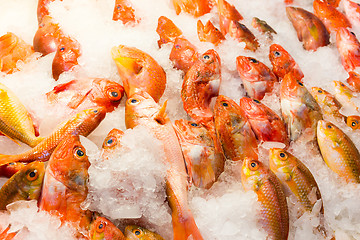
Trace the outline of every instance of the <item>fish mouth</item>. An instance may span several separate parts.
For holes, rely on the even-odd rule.
[[[129,56],[128,52],[124,46],[120,45],[120,46],[112,48],[111,53],[112,57],[115,62],[117,67],[120,74],[123,74],[127,76],[127,77],[131,77],[133,75],[137,75],[142,71],[143,67],[136,59]]]

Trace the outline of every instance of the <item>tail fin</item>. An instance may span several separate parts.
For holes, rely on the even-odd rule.
[[[200,232],[190,211],[189,210],[189,214],[186,215],[188,216],[180,216],[173,212],[172,217],[173,226],[174,240],[203,240],[203,238]]]

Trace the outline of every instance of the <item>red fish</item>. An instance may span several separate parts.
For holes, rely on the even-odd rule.
[[[15,162],[7,165],[0,166],[0,175],[1,177],[5,177],[9,178],[14,175],[14,174],[20,170],[25,166],[24,164],[19,162]]]
[[[96,218],[91,224],[90,229],[89,236],[91,240],[126,240],[126,239],[123,233],[109,220],[103,217],[96,217]]]
[[[227,1],[223,0],[218,0],[217,3],[218,12],[219,16],[220,23],[220,30],[224,36],[229,32],[230,23],[233,21],[237,22],[238,21],[242,20],[243,18],[233,5],[229,4]]]
[[[303,79],[304,75],[298,65],[289,53],[281,46],[277,44],[272,44],[270,47],[269,58],[271,63],[273,67],[273,71],[278,78],[280,79],[284,78],[285,75],[291,71],[298,79]]]
[[[54,0],[38,0],[37,13],[38,23],[40,24],[45,16],[50,15],[48,7],[49,3],[56,1]],[[63,0],[59,0],[61,1]]]
[[[317,48],[328,45],[330,36],[325,26],[318,17],[311,13],[301,8],[291,7],[286,7],[287,16],[291,22],[297,33],[299,41],[303,42],[303,46],[305,50],[311,50],[316,51]]]
[[[188,13],[196,18],[210,12],[212,7],[209,0],[172,0],[173,5],[175,9],[177,15],[179,15],[181,11]]]
[[[114,152],[122,147],[121,140],[121,139],[124,134],[124,132],[118,129],[114,128],[109,132],[107,136],[104,140],[103,142],[102,149],[101,157],[104,159],[106,159],[110,157]]]
[[[225,40],[225,38],[221,32],[216,28],[214,26],[209,19],[205,26],[203,24],[200,19],[199,21],[198,19],[197,26],[197,31],[199,40],[203,42],[210,42],[214,44],[216,46],[221,43],[222,40]]]
[[[353,71],[358,67],[360,67],[360,44],[355,34],[347,29],[345,28],[340,28],[336,35],[336,43],[341,57],[341,61],[344,68],[347,72]]]
[[[352,1],[350,0],[344,0],[343,3],[344,8],[345,12],[345,13],[347,17],[353,25],[358,26],[360,25],[360,4]]]
[[[241,78],[248,95],[253,98],[260,100],[265,96],[265,93],[272,92],[274,85],[274,83],[278,81],[274,73],[264,64],[253,58],[249,57],[242,56],[238,56],[236,59],[237,70]]]
[[[329,32],[333,31],[335,32],[340,28],[344,27],[345,28],[351,28],[351,25],[349,21],[345,16],[344,14],[343,14],[330,4],[323,0],[314,0],[313,5],[314,10],[314,14],[318,17],[319,17],[326,27]]]
[[[253,51],[256,51],[259,46],[259,44],[257,40],[250,30],[243,24],[240,23],[236,21],[230,21],[229,26],[229,30],[228,28],[229,34],[230,36],[240,42],[244,42],[246,44],[245,49]]]
[[[158,40],[158,44],[160,48],[162,45],[163,44],[170,43],[168,42],[174,43],[176,38],[181,36],[182,35],[182,31],[168,18],[164,16],[160,16],[158,20],[158,23],[156,31],[159,35],[160,36],[160,40]]]
[[[186,74],[187,72],[195,63],[197,61],[200,54],[198,53],[197,48],[186,39],[182,37],[177,37],[175,40],[173,47],[170,53],[169,59],[173,62],[175,68],[181,70]]]
[[[122,24],[129,24],[133,25],[137,23],[138,23],[139,20],[136,17],[134,11],[135,13],[135,11],[132,6],[130,1],[126,0],[115,0],[115,5],[113,13],[113,20],[116,21],[120,20],[124,23]]]
[[[67,106],[73,109],[79,108],[84,109],[94,107],[104,107],[107,112],[111,112],[119,105],[122,98],[124,94],[124,88],[119,84],[113,81],[103,78],[96,78],[91,81],[91,79],[75,80],[70,81],[66,83],[57,85],[52,91],[46,94],[48,101],[52,103],[65,102]]]
[[[351,71],[350,73],[349,71],[349,76],[346,80],[347,82],[350,86],[352,90],[356,92],[360,92],[360,75],[355,72]]]
[[[264,142],[269,141],[276,142],[280,142],[288,145],[289,141],[285,125],[281,118],[273,111],[269,108],[260,102],[261,101],[251,99],[251,98],[244,97],[240,99],[240,106],[244,112],[250,124],[252,129],[256,136],[258,140]]]
[[[215,50],[212,49],[205,52],[193,66],[188,71],[184,78],[181,94],[184,109],[191,118],[194,119],[196,123],[203,123],[205,126],[210,124],[208,123],[213,121],[213,113],[210,107],[211,98],[217,96],[219,90],[221,78],[221,62],[219,57]]]
[[[252,27],[256,29],[263,34],[265,34],[271,41],[273,38],[272,34],[277,34],[277,32],[263,20],[258,19],[260,18],[254,17],[252,20]]]

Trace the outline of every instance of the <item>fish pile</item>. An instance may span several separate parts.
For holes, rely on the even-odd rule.
[[[357,227],[360,222],[357,200],[360,196],[360,140],[357,136],[360,130],[360,43],[356,35],[360,33],[360,4],[349,0],[267,1],[263,0],[241,3],[231,0],[159,0],[155,1],[115,0],[98,1],[74,0],[32,0],[26,12],[37,19],[25,34],[9,23],[0,39],[0,134],[0,178],[4,182],[0,190],[0,239],[193,239],[357,239],[360,233]],[[41,223],[19,217],[25,213],[33,219],[43,219]],[[33,226],[47,223],[44,234]],[[13,5],[0,2],[0,6],[11,10]],[[66,231],[66,236],[59,235],[59,231]],[[25,38],[33,39],[31,45]]]

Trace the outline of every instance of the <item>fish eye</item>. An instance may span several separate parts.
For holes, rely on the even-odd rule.
[[[118,97],[119,93],[118,95],[118,92],[113,91],[112,93],[111,91],[111,95],[114,97]]]
[[[204,55],[203,58],[205,60],[209,60],[210,58],[210,56],[208,55]]]
[[[138,236],[142,235],[142,231],[139,229],[134,229],[133,232],[136,236]]]
[[[343,87],[345,86],[343,83],[339,84]]]
[[[60,50],[61,51],[65,51],[65,47],[61,47]]]
[[[249,165],[250,170],[255,171],[259,168],[259,167],[258,163],[254,160],[252,160]]]
[[[228,103],[224,102],[223,101],[222,106],[227,107],[228,107]]]
[[[282,151],[279,155],[280,158],[284,160],[287,159],[287,154],[283,152]]]
[[[108,93],[110,98],[111,98],[115,101],[119,101],[121,98],[122,97],[119,91],[117,90],[112,89],[112,91],[111,89]]]
[[[253,101],[256,103],[260,104],[260,101],[255,99]]]
[[[115,137],[111,136],[107,138],[104,140],[103,148],[110,148],[114,146],[115,144],[116,146],[116,142],[117,142]]]
[[[180,49],[182,47],[178,44],[177,44],[174,46],[176,49]]]
[[[106,224],[105,222],[101,221],[97,223],[96,227],[96,231],[99,233],[100,233],[104,232]]]
[[[189,124],[194,127],[198,127],[198,124],[194,123]]]
[[[318,93],[323,93],[323,91],[322,90],[318,90]]]
[[[277,51],[274,51],[273,53],[275,57],[280,57],[281,56],[281,52]]]
[[[80,159],[84,157],[85,156],[85,152],[84,151],[81,147],[77,147],[76,149],[75,147],[74,154],[75,152],[75,157],[78,159]]]
[[[356,37],[355,33],[351,31],[350,32],[351,34]]]
[[[251,58],[248,60],[252,63],[258,63],[258,61],[256,59],[252,58]]]
[[[304,86],[302,82],[298,81],[298,83],[300,86]]]
[[[35,169],[30,171],[26,174],[26,176],[27,180],[32,181],[36,180],[37,179],[39,174],[37,170]]]
[[[329,123],[327,126],[328,129],[332,129],[332,127]]]
[[[138,100],[133,98],[133,99],[130,100],[131,103],[134,104],[138,102]]]
[[[357,129],[359,122],[356,120],[352,120],[349,126],[353,129]]]

